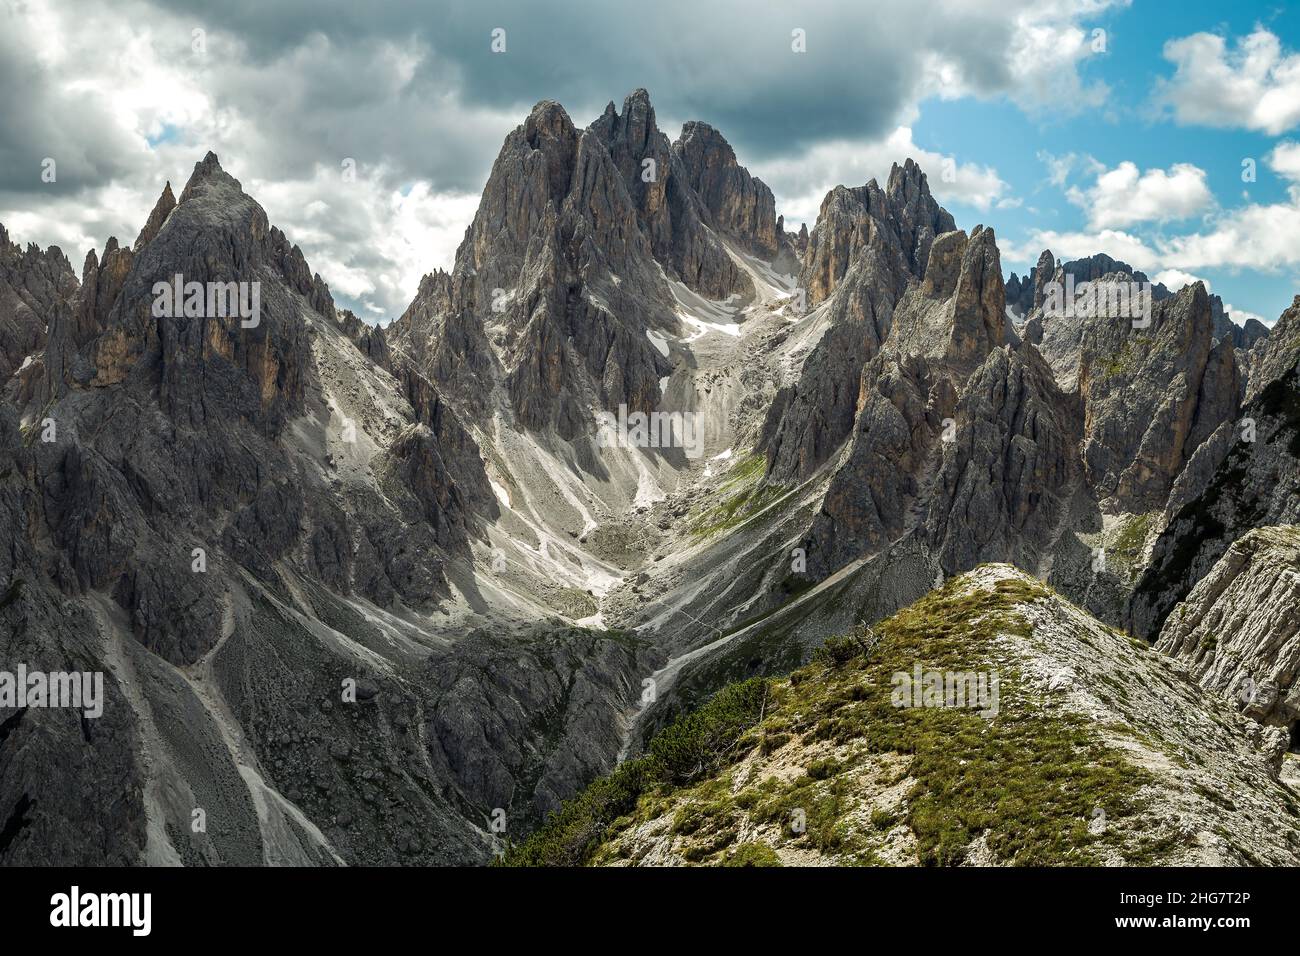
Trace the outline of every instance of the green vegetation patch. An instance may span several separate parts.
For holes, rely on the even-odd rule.
[[[1113,539],[1111,549],[1130,565],[1136,564],[1155,517],[1156,512],[1130,517],[1121,525]]]
[[[623,764],[593,784],[551,816],[541,828],[506,854],[504,864],[523,866],[573,866],[586,864],[620,819],[632,813],[643,800],[654,807],[655,797],[718,772],[745,752],[738,746],[743,735],[761,720],[770,697],[770,681],[753,679],[724,688],[700,709],[681,717],[655,736],[646,756]],[[704,822],[695,821],[694,830],[700,829]],[[683,819],[681,825],[692,826]]]
[[[688,530],[696,537],[706,537],[737,526],[768,506],[790,494],[793,490],[777,485],[760,485],[767,461],[761,456],[752,454],[738,462],[728,471],[719,491],[724,495],[721,503],[704,511],[692,520]]]
[[[1164,852],[1157,844],[1126,843],[1115,823],[1136,812],[1135,795],[1151,776],[1128,763],[1083,717],[1044,708],[997,646],[1001,635],[1029,636],[1029,626],[1017,607],[1051,595],[1044,586],[1021,579],[999,581],[992,590],[974,590],[960,577],[879,625],[873,647],[851,640],[829,641],[827,650],[781,683],[755,679],[732,685],[655,736],[645,758],[625,764],[568,804],[505,859],[515,865],[571,865],[606,859],[601,845],[621,831],[671,814],[670,830],[687,861],[735,865],[766,865],[734,861],[771,859],[783,845],[817,851],[849,864],[876,864],[883,832],[902,823],[912,830],[921,863],[946,866],[963,862],[972,842],[980,836],[998,860],[1021,865],[1094,865],[1117,853],[1132,862],[1150,862]],[[958,707],[896,707],[891,699],[895,673],[911,673],[918,662],[925,671],[997,672],[1000,687],[996,716]],[[732,767],[751,755],[770,755],[789,745],[812,751],[800,777],[748,779],[738,791]],[[888,786],[913,780],[901,804],[872,808],[862,799],[867,775]],[[766,824],[773,844],[736,844],[739,832]],[[884,754],[906,757],[905,768],[889,781],[878,779],[888,765]],[[1108,825],[1098,833],[1089,832],[1088,823],[1103,813]]]
[[[722,865],[728,867],[778,867],[782,866],[780,859],[773,848],[760,840],[743,844],[724,859]]]
[[[906,821],[917,837],[921,862],[944,865],[962,862],[969,843],[982,833],[998,859],[1023,865],[1094,864],[1102,859],[1097,846],[1109,838],[1088,833],[1087,823],[1100,808],[1112,822],[1133,812],[1133,797],[1145,776],[1106,745],[1082,717],[1045,711],[1021,691],[1021,674],[996,660],[995,638],[1000,634],[1028,635],[1028,625],[1015,607],[1050,593],[1039,584],[1017,579],[1001,581],[990,591],[968,592],[960,578],[880,624],[881,644],[869,660],[860,663],[859,683],[871,688],[861,701],[843,700],[833,681],[802,681],[798,689],[809,695],[808,708],[818,719],[811,736],[841,742],[862,741],[870,752],[910,754],[909,774],[916,782],[908,798]],[[926,671],[997,670],[1000,684],[998,715],[988,720],[973,709],[896,707],[891,702],[892,674],[910,671],[918,661]]]

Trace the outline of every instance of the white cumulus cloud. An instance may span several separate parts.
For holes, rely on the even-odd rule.
[[[1163,56],[1177,67],[1174,76],[1163,83],[1162,97],[1173,107],[1175,117],[1182,123],[1251,129],[1277,136],[1300,123],[1300,54],[1284,51],[1278,37],[1267,29],[1257,28],[1230,48],[1223,37],[1209,33],[1199,33],[1166,42]]]
[[[1199,282],[1203,283],[1208,291],[1212,291],[1212,286],[1210,281],[1182,270],[1176,269],[1164,269],[1151,277],[1153,282],[1165,285],[1170,291],[1175,292],[1186,286]]]
[[[1275,324],[1276,320],[1266,320],[1261,316],[1255,313],[1237,307],[1231,304],[1225,303],[1224,308],[1230,319],[1239,325],[1243,325],[1248,321],[1253,319],[1267,325]]]
[[[1113,169],[1106,169],[1098,174],[1093,184],[1086,188],[1072,187],[1066,191],[1067,198],[1087,212],[1089,229],[1121,228],[1144,222],[1162,222],[1186,218],[1199,212],[1211,204],[1213,198],[1207,185],[1205,171],[1191,164],[1175,164],[1168,171],[1156,168],[1141,172],[1132,161],[1124,161]]]
[[[1280,176],[1293,182],[1300,183],[1300,143],[1288,141],[1278,144],[1269,154],[1266,160],[1270,168]]]

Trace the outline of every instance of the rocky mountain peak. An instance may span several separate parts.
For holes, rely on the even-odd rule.
[[[530,149],[540,154],[545,173],[541,180],[548,186],[543,198],[559,203],[568,192],[577,140],[577,132],[565,109],[557,102],[546,100],[538,103],[529,114],[522,127],[522,139]]]
[[[1042,309],[1045,298],[1044,287],[1051,282],[1064,282],[1066,275],[1071,276],[1076,284],[1097,282],[1112,276],[1125,276],[1144,283],[1149,281],[1148,277],[1128,264],[1101,253],[1070,261],[1056,261],[1050,250],[1043,250],[1035,266],[1022,278],[1013,275],[1007,284],[1008,306],[1019,319],[1029,319]],[[1163,285],[1155,282],[1152,286],[1153,300],[1163,300],[1173,294]]]
[[[933,201],[929,196],[928,181],[924,173],[916,162],[908,156],[901,166],[897,163],[893,163],[887,179],[886,192],[892,207],[896,209],[924,204]]]
[[[177,203],[172,191],[170,181],[167,181],[163,190],[133,245],[133,249],[137,252],[155,237]]]
[[[22,247],[10,240],[9,233],[0,224],[0,383],[6,383],[17,370],[26,366],[25,375],[35,375],[43,364],[43,352],[52,315],[65,305],[78,288],[78,282],[70,262],[58,246],[52,245],[42,251],[34,242]]]
[[[708,298],[721,298],[748,285],[727,254],[714,227],[725,228],[714,222],[708,205],[694,187],[690,170],[656,123],[655,113],[647,90],[637,89],[625,98],[621,114],[608,110],[588,128],[608,151],[635,206],[640,227],[649,240],[654,257],[667,273]]]
[[[191,193],[208,180],[223,177],[233,183],[236,189],[242,189],[237,180],[227,174],[221,166],[218,156],[212,151],[208,151],[202,160],[196,163],[190,177],[183,190],[179,201],[183,203]]]
[[[977,225],[969,235],[959,229],[936,236],[929,250],[923,281],[911,288],[896,314],[892,336],[900,353],[941,358],[959,381],[1005,340],[1005,290],[1000,268],[1000,258],[993,229]]]
[[[952,339],[960,354],[984,355],[1004,342],[1005,308],[1005,290],[1000,267],[1000,257],[993,229],[977,225],[962,250],[961,267],[954,291]]]
[[[897,223],[899,238],[913,274],[919,276],[924,272],[930,246],[935,236],[956,229],[952,216],[938,204],[931,194],[926,175],[912,159],[908,158],[901,167],[896,164],[892,166],[886,191],[893,219]]]
[[[450,277],[425,279],[411,307],[395,325],[390,344],[412,356],[441,385],[458,377],[457,368],[472,368],[478,385],[501,373],[521,421],[529,428],[555,426],[566,439],[583,432],[590,401],[653,408],[669,363],[646,336],[647,330],[677,330],[678,295],[697,294],[716,301],[753,288],[727,247],[732,240],[748,251],[772,256],[781,246],[772,192],[736,163],[734,152],[720,134],[703,124],[688,124],[686,137],[674,147],[658,127],[649,93],[637,88],[624,99],[621,111],[611,102],[586,130],[576,129],[561,105],[550,100],[538,103],[522,125],[506,137]],[[456,394],[487,394],[478,386]]]
[[[921,287],[922,293],[929,297],[946,299],[954,293],[962,268],[964,253],[969,244],[967,234],[962,230],[940,234],[932,245]]]
[[[643,154],[655,147],[654,139],[660,132],[656,122],[656,117],[648,91],[643,88],[637,88],[625,97],[622,110],[617,119],[618,135],[630,149]]]
[[[775,199],[770,189],[738,163],[734,150],[718,130],[706,123],[693,121],[686,123],[673,148],[685,165],[690,184],[708,209],[713,223],[722,230],[740,239],[752,252],[769,259],[777,256],[783,236],[783,221],[775,218]]]
[[[1047,319],[1047,331],[1055,324],[1079,328],[1078,388],[1086,411],[1084,458],[1091,483],[1112,506],[1141,514],[1163,504],[1178,473],[1198,446],[1235,413],[1240,397],[1240,377],[1231,340],[1216,341],[1210,298],[1200,282],[1182,288],[1176,295],[1150,304],[1150,318],[1105,308],[1083,318],[1058,317]],[[1045,337],[1044,348],[1053,341]]]
[[[1252,371],[1247,398],[1252,399],[1261,394],[1272,382],[1280,380],[1292,373],[1300,359],[1300,295],[1297,295],[1290,306],[1284,311],[1277,322],[1268,333],[1262,358]]]
[[[1050,249],[1045,249],[1041,254],[1032,273],[1032,308],[1041,309],[1046,296],[1044,288],[1051,280],[1056,271],[1055,259]]]
[[[815,305],[829,297],[844,276],[858,250],[874,240],[888,245],[900,256],[909,276],[918,279],[923,277],[931,246],[936,236],[956,229],[955,220],[932,198],[925,173],[909,158],[902,166],[892,165],[886,189],[882,191],[874,179],[861,187],[835,186],[824,199],[804,256],[800,283],[808,292],[809,305]]]

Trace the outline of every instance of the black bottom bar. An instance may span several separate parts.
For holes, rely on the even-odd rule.
[[[447,931],[498,945],[512,938],[535,945],[601,933],[629,939],[679,938],[689,925],[691,941],[770,938],[771,932],[801,927],[811,941],[827,934],[876,934],[882,920],[919,938],[987,941],[1040,933],[1058,941],[1109,936],[1171,937],[1193,933],[1228,941],[1255,930],[1281,931],[1295,926],[1287,888],[1296,878],[1294,871],[1260,870],[598,870],[283,870],[28,870],[0,870],[0,922],[9,945],[31,936],[78,936],[80,940],[253,944],[272,942],[388,945],[404,932],[438,945],[452,943]],[[103,904],[98,894],[148,894],[149,935],[137,937],[131,923],[143,924],[144,896],[133,910],[118,896]],[[51,918],[70,924],[73,886],[77,886],[78,921],[118,917],[118,927],[51,926]]]

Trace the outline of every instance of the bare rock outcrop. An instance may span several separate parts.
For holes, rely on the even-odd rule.
[[[654,256],[670,274],[704,296],[719,299],[748,288],[749,283],[727,254],[712,226],[717,223],[711,214],[713,205],[728,218],[726,224],[744,227],[745,207],[753,202],[737,192],[747,185],[753,190],[754,182],[746,172],[724,182],[714,182],[689,165],[691,157],[674,147],[656,125],[655,113],[646,89],[635,90],[625,98],[621,113],[615,110],[612,101],[589,129],[605,144],[636,208],[640,224],[649,241]],[[696,190],[696,172],[712,190],[712,197],[703,197]],[[769,191],[767,198],[774,217],[774,202]]]
[[[859,403],[859,382],[864,365],[875,356],[888,337],[893,324],[893,312],[910,279],[899,251],[878,230],[869,237],[868,244],[859,250],[829,307],[829,328],[806,359],[797,382],[784,388],[769,408],[759,446],[767,454],[770,476],[781,481],[806,479],[834,454],[851,431]]]
[[[69,261],[58,246],[51,246],[44,250],[33,244],[22,247],[11,241],[6,230],[0,224],[0,386],[8,382],[19,369],[41,360],[49,326],[54,314],[77,290],[77,280]]]
[[[1249,400],[1230,424],[1221,427],[1203,447],[1204,451],[1193,458],[1194,471],[1187,471],[1183,487],[1171,498],[1167,525],[1153,544],[1149,564],[1138,583],[1129,608],[1130,627],[1136,632],[1154,639],[1173,609],[1214,566],[1236,540],[1256,526],[1300,524],[1300,350],[1294,340],[1294,306],[1290,323],[1279,323],[1267,341],[1267,355]]]
[[[809,307],[815,306],[830,296],[849,269],[859,249],[870,244],[873,230],[881,230],[885,241],[897,249],[912,276],[919,278],[924,274],[931,244],[937,235],[956,229],[954,219],[931,197],[926,176],[912,160],[908,159],[903,166],[893,165],[884,191],[873,180],[861,187],[835,186],[823,200],[816,225],[810,234],[799,285],[806,290]]]
[[[947,573],[959,572],[988,560],[1006,561],[1026,569],[1039,569],[1054,548],[1071,506],[1071,489],[1079,474],[1077,437],[1081,429],[1081,414],[1076,402],[1061,392],[1044,360],[1031,346],[1004,346],[993,350],[963,386],[955,414],[953,441],[943,444],[943,463],[929,503],[926,535]]]
[[[818,224],[808,244],[801,283],[807,288],[810,306],[835,291],[829,307],[829,327],[804,364],[798,382],[784,388],[770,407],[759,446],[767,454],[769,475],[777,481],[804,480],[829,459],[848,436],[862,403],[861,372],[890,336],[895,308],[911,283],[926,274],[934,241],[933,224],[951,226],[951,216],[932,200],[924,174],[909,160],[903,167],[894,166],[888,192],[881,192],[874,180],[857,190],[837,187],[825,198]],[[960,268],[960,250],[956,260],[936,268],[934,281],[946,287],[941,293],[931,287],[927,297],[946,299],[954,293]],[[982,295],[970,283],[991,280],[991,276],[969,276],[962,296]],[[959,243],[965,248],[964,232]]]
[[[312,418],[323,400],[327,420],[344,415],[333,389],[348,387],[339,375],[371,377],[368,390],[389,389],[394,408],[404,400],[384,368],[383,334],[338,316],[325,284],[211,153],[198,165],[174,207],[166,189],[135,249],[124,249],[110,239],[101,258],[89,255],[82,285],[69,305],[56,313],[46,354],[46,415],[59,429],[56,440],[35,445],[44,518],[61,558],[54,566],[56,583],[75,594],[98,589],[113,595],[142,644],[175,663],[197,660],[221,638],[224,573],[193,573],[194,553],[215,565],[231,560],[274,586],[286,565],[388,604],[398,595],[418,606],[447,593],[439,573],[418,582],[400,568],[400,554],[417,541],[451,552],[464,548],[476,516],[495,512],[476,446],[438,399],[408,389],[424,410],[405,407],[411,438],[388,449],[400,485],[343,504],[314,468],[337,468],[342,449],[399,425],[370,412],[371,422],[342,421],[342,447],[308,466],[292,452],[306,426],[289,424]],[[258,313],[249,317],[211,310],[211,298],[176,298],[171,307],[158,308],[157,283],[171,291],[178,274],[185,285],[255,287]],[[407,507],[406,518],[375,553],[360,554],[366,537],[358,529],[379,521],[386,506]],[[305,444],[329,444],[328,433]]]
[[[960,571],[992,554],[1004,560],[1001,549],[976,542],[1008,542],[1031,522],[1041,524],[1040,538],[1057,518],[1048,503],[1057,487],[1067,481],[1073,430],[1069,408],[1037,354],[1004,345],[1005,298],[994,231],[978,226],[969,237],[963,232],[945,233],[933,241],[923,282],[912,284],[896,307],[887,340],[864,367],[849,444],[830,479],[822,506],[810,529],[810,565],[825,573],[860,555],[871,553],[912,530],[943,551]],[[1030,476],[1044,483],[1036,489],[1014,485]],[[1043,500],[1029,500],[1036,490]],[[1044,546],[1036,539],[1028,549]]]
[[[1219,343],[1214,338],[1209,299],[1202,284],[1197,283],[1152,306],[1149,327],[1139,327],[1143,319],[1100,313],[1085,320],[1081,337],[1078,384],[1085,411],[1084,460],[1090,483],[1117,508],[1139,514],[1162,507],[1178,474],[1199,445],[1236,412],[1240,383],[1231,342]],[[1066,316],[1047,320],[1049,324],[1071,320]]]
[[[769,188],[738,163],[733,149],[719,131],[705,123],[693,121],[685,124],[672,150],[682,160],[690,185],[708,209],[713,223],[719,229],[736,237],[754,254],[769,260],[776,256],[784,237],[784,231],[776,216],[774,196]]]
[[[483,397],[500,376],[519,420],[528,428],[551,428],[570,439],[587,429],[591,405],[649,410],[659,401],[658,379],[668,372],[667,362],[646,337],[647,328],[676,329],[671,293],[655,255],[656,245],[666,255],[694,245],[686,235],[698,222],[674,207],[671,183],[688,189],[680,169],[674,172],[671,149],[655,125],[648,100],[639,93],[630,96],[623,115],[609,112],[586,131],[578,131],[560,104],[544,101],[505,139],[474,219],[458,251],[454,273],[427,276],[414,303],[395,325],[393,340],[438,384]],[[656,180],[643,183],[640,163],[655,159]],[[677,262],[705,268],[698,249]]]
[[[1300,603],[1300,528],[1293,526],[1271,526],[1252,529],[1235,541],[1167,619],[1155,647],[1185,662],[1192,676],[1204,687],[1235,699],[1243,712],[1265,724],[1286,729],[1293,744],[1300,745],[1300,634],[1300,617],[1295,612]]]

